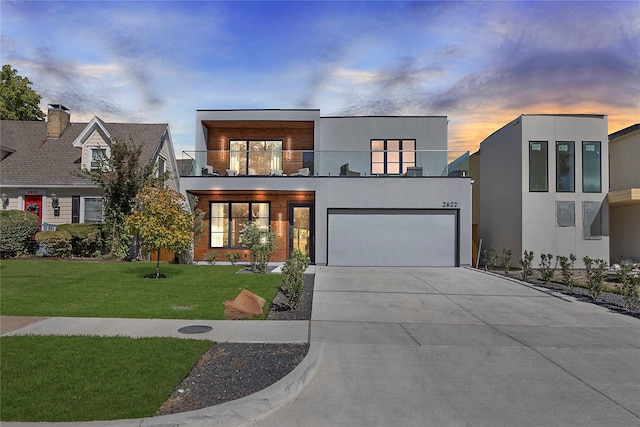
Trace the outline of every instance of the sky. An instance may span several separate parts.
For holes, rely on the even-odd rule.
[[[169,123],[176,155],[195,149],[196,109],[320,109],[321,116],[435,115],[449,117],[449,149],[476,151],[484,138],[522,114],[608,114],[610,133],[640,122],[640,1],[473,1],[387,1],[12,1],[0,0],[0,59],[33,82],[32,86],[42,97],[41,108],[46,112],[47,104],[62,104],[71,110],[71,122],[87,122],[95,115],[108,122]]]

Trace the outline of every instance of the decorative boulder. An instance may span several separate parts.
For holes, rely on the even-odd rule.
[[[266,301],[261,297],[247,290],[242,290],[237,297],[233,300],[222,302],[225,308],[224,313],[228,320],[232,320],[249,319],[262,314],[264,305]]]

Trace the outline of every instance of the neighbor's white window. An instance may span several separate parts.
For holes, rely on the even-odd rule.
[[[102,198],[97,197],[93,198],[92,197],[88,197],[84,199],[84,223],[96,223],[103,222],[103,213]]]
[[[107,152],[106,148],[95,147],[90,149],[90,169],[94,170],[95,169],[99,169],[102,163],[106,160],[107,156]]]

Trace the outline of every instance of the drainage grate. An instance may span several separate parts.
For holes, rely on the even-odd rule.
[[[195,334],[204,333],[208,332],[212,330],[212,327],[204,325],[193,325],[189,326],[183,327],[178,330],[178,332],[185,334]]]

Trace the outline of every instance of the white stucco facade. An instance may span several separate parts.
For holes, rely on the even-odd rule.
[[[536,257],[535,265],[541,253],[549,253],[555,256],[574,254],[578,259],[576,266],[582,265],[582,257],[587,256],[596,259],[609,260],[609,212],[606,196],[609,185],[607,117],[598,115],[523,115],[506,125],[483,141],[480,146],[480,218],[479,233],[484,250],[492,246],[500,252],[503,248],[512,250],[514,267],[524,251],[533,251]],[[592,178],[590,174],[583,179],[583,171],[585,152],[590,156],[599,156],[599,178]],[[543,163],[534,163],[539,167],[548,169],[533,172],[534,178],[530,175],[530,157],[533,149],[547,150]],[[567,146],[574,152],[571,167],[563,172],[557,159]],[[561,187],[558,176],[571,181],[571,187]],[[599,189],[588,188],[592,179],[599,179]],[[542,189],[531,185],[532,179],[542,179]],[[591,221],[596,206],[599,214]],[[584,223],[590,223],[588,230]]]

